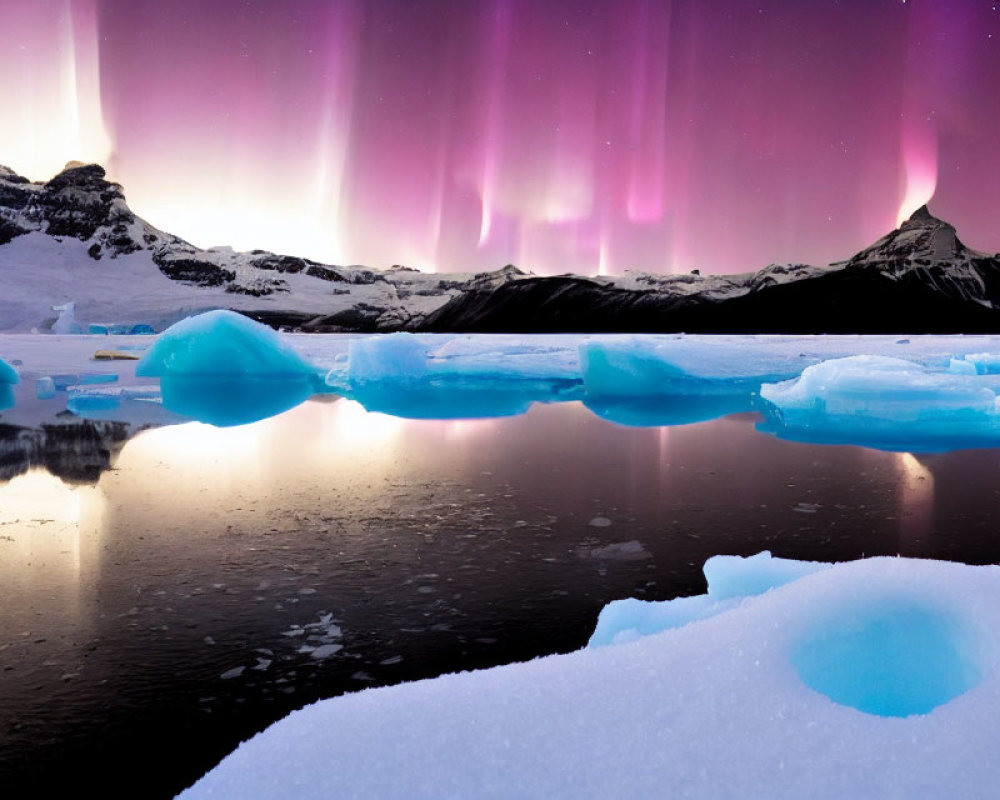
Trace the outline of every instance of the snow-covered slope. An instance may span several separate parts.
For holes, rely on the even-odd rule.
[[[382,330],[410,326],[457,294],[470,289],[490,288],[523,275],[513,267],[477,274],[433,275],[398,266],[388,271],[323,265],[310,260],[256,250],[245,254],[228,248],[200,249],[178,237],[160,230],[130,212],[120,185],[107,181],[103,167],[72,164],[47,183],[33,183],[0,166],[0,331],[48,330],[55,315],[51,307],[74,301],[80,322],[148,323],[158,330],[194,312],[218,307],[256,313],[271,323],[319,330]]]

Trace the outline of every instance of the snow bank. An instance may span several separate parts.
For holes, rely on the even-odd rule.
[[[1000,414],[998,410],[998,378],[953,368],[935,369],[901,359],[875,355],[860,355],[839,359],[834,359],[806,368],[798,379],[761,386],[760,395],[769,405],[764,408],[769,420],[759,428],[784,438],[821,443],[853,443],[884,449],[928,452],[975,446],[994,446],[1000,442]]]
[[[725,612],[631,642],[482,671],[357,693],[317,703],[294,713],[243,745],[181,797],[195,798],[448,797],[679,797],[748,798],[936,797],[993,798],[1000,772],[991,735],[1000,711],[1000,671],[997,666],[1000,608],[1000,568],[882,557],[825,567],[758,557],[745,562],[716,561],[729,592],[791,581],[756,596],[733,598]]]
[[[596,628],[587,645],[592,648],[613,644],[619,644],[685,625],[695,620],[708,618],[728,610],[747,597],[755,596],[814,572],[830,568],[829,564],[773,558],[768,550],[748,558],[733,556],[714,556],[706,562],[703,569],[708,585],[707,594],[665,601],[645,601],[633,598],[614,601],[605,606],[600,613]]]
[[[170,411],[195,420],[221,426],[244,424],[271,416],[298,405],[311,395],[319,382],[317,371],[272,329],[234,312],[213,311],[183,320],[162,333],[136,366],[135,376],[160,377],[163,405]]]

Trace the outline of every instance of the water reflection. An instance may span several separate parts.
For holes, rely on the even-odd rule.
[[[753,396],[749,392],[740,394],[668,395],[653,395],[634,397],[586,397],[583,404],[600,418],[622,425],[644,427],[678,426],[707,421],[729,415],[748,411],[753,408]]]
[[[92,577],[100,572],[102,558],[104,499],[100,491],[86,486],[71,487],[44,470],[34,469],[0,485],[0,583],[4,588],[4,608],[0,618],[0,642],[12,644],[15,650],[51,640],[53,644],[47,655],[52,667],[59,667],[65,675],[79,670],[81,656],[80,637],[93,627],[96,612]]]
[[[162,405],[170,411],[193,420],[219,426],[232,426],[243,425],[277,415],[300,404],[314,393],[314,381],[309,375],[290,375],[278,377],[260,376],[227,376],[211,377],[203,376],[167,375],[161,378]]]
[[[904,452],[896,455],[900,482],[899,497],[902,535],[905,540],[911,542],[926,541],[932,536],[934,525],[934,477],[929,467],[922,463],[912,453]]]
[[[573,398],[569,394],[575,386],[570,382],[521,380],[477,380],[466,378],[446,378],[441,377],[419,380],[366,382],[350,389],[345,393],[369,410],[409,419],[426,419],[435,420],[500,418],[522,415],[534,402],[558,402]]]

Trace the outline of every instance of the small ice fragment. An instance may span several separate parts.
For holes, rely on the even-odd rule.
[[[262,671],[267,669],[271,665],[272,661],[271,659],[262,658],[258,657],[257,662],[252,668],[253,670]]]
[[[336,644],[324,644],[314,649],[311,654],[311,658],[318,660],[324,659],[334,654],[343,649],[342,645]]]
[[[613,543],[603,547],[586,550],[581,553],[584,557],[600,559],[624,561],[643,560],[653,557],[637,539],[625,542]]]
[[[384,659],[378,663],[381,665],[386,666],[393,665],[401,663],[403,659],[401,655],[397,655]]]
[[[588,524],[589,526],[602,528],[612,525],[612,521],[610,519],[603,516],[597,516],[590,520]]]
[[[55,385],[53,380],[51,377],[45,376],[36,380],[36,397],[39,399],[49,399],[55,397]]]
[[[227,671],[221,674],[221,679],[227,680],[239,677],[241,676],[245,669],[245,666],[238,666]]]

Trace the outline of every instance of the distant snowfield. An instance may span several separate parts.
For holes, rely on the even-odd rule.
[[[197,287],[166,277],[154,263],[150,252],[145,250],[97,261],[87,255],[87,243],[31,231],[4,245],[4,268],[16,273],[18,279],[5,282],[0,302],[0,332],[48,332],[48,326],[57,316],[51,306],[75,302],[78,318],[85,328],[90,323],[145,323],[159,331],[190,315],[216,308],[264,311],[294,310],[306,313],[331,314],[363,302],[390,311],[400,303],[396,286],[386,282],[351,286],[350,294],[338,295],[323,281],[301,274],[281,274],[289,292],[258,297],[229,293],[222,287]],[[200,251],[199,256],[251,278],[269,274],[246,266],[240,259],[244,256],[223,247],[212,251]],[[426,314],[447,301],[449,294],[408,297],[408,307]],[[437,285],[439,275],[407,272],[412,281],[431,287]]]
[[[1000,620],[1000,567],[972,567],[944,562],[875,558],[823,569],[756,596],[737,598],[720,614],[630,642],[333,698],[294,712],[236,750],[180,798],[208,798],[600,798],[625,797],[758,798],[993,798],[1000,775],[994,740],[1000,716],[1000,672],[997,667]],[[890,706],[891,717],[853,707],[873,698]],[[733,558],[726,567],[737,584],[749,560]],[[861,688],[850,684],[860,674]]]

